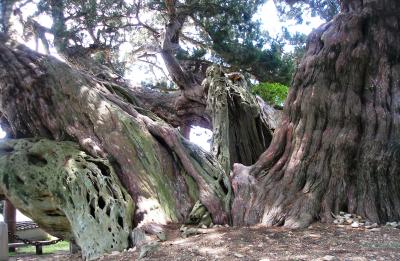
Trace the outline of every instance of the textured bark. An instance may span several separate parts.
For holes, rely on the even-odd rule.
[[[156,90],[140,86],[140,87],[129,88],[124,91],[129,91],[136,98],[138,105],[151,111],[171,125],[175,127],[190,128],[190,126],[200,126],[206,128],[210,128],[211,126],[210,119],[206,112],[206,105],[202,103],[199,103],[185,97],[185,93],[180,90],[174,90],[168,91]],[[200,95],[204,97],[204,94]]]
[[[398,152],[400,137],[400,3],[396,1],[343,1],[343,12],[332,21],[322,26],[310,35],[306,53],[300,64],[287,100],[281,125],[276,132],[269,148],[256,163],[248,167],[238,164],[234,166],[232,182],[235,197],[232,209],[233,220],[235,225],[262,223],[268,225],[284,225],[290,227],[302,227],[319,218],[324,221],[330,220],[332,212],[344,211],[358,214],[378,223],[400,219],[400,160]]]
[[[227,176],[219,164],[212,156],[185,140],[176,130],[149,111],[136,106],[135,99],[130,92],[124,92],[124,88],[112,82],[97,78],[90,74],[75,69],[53,58],[42,56],[21,46],[10,46],[0,42],[0,109],[3,120],[8,122],[13,138],[41,137],[59,141],[68,140],[77,142],[83,150],[95,157],[108,158],[120,179],[136,204],[135,223],[145,220],[150,220],[155,217],[164,221],[185,222],[188,218],[191,210],[198,199],[207,208],[215,224],[227,223],[229,219],[231,196],[230,184]]]
[[[199,88],[197,80],[181,75],[175,81],[189,81],[181,86],[182,95],[173,102],[178,105],[181,98],[204,106],[208,104],[209,118],[214,129],[213,157],[187,141],[173,128],[148,110],[142,108],[134,93],[112,81],[77,70],[51,58],[42,56],[21,47],[13,47],[0,43],[0,113],[16,138],[43,137],[55,140],[73,140],[94,157],[108,158],[137,206],[135,222],[152,217],[151,212],[164,216],[166,221],[184,222],[189,218],[198,220],[208,210],[214,224],[232,221],[236,225],[250,225],[259,223],[292,227],[304,227],[316,219],[329,220],[332,213],[343,211],[356,213],[376,222],[400,219],[400,143],[400,23],[399,18],[400,4],[393,0],[377,1],[343,1],[343,13],[311,34],[306,53],[298,69],[278,128],[269,147],[252,166],[239,164],[252,164],[267,144],[270,133],[264,120],[265,107],[245,91],[243,79],[234,75],[229,80],[217,70],[210,68],[211,77]],[[163,46],[172,58],[179,26],[176,19],[168,25],[170,33],[167,37],[172,45]],[[227,175],[233,163],[231,180],[234,196],[231,208],[231,188]],[[198,204],[190,216],[194,204],[199,200],[202,205]],[[181,74],[181,68],[175,67],[174,73]],[[171,66],[178,65],[171,59]]]
[[[213,138],[211,146],[211,150],[213,154],[219,161],[227,173],[229,173],[234,163],[253,164],[261,154],[269,145],[272,138],[272,131],[264,119],[259,105],[255,97],[247,89],[246,82],[243,76],[239,74],[232,75],[228,78],[219,66],[210,66],[207,70],[207,78],[203,84],[207,94],[207,109],[212,119],[213,133]]]
[[[276,129],[278,128],[281,119],[282,111],[275,108],[265,102],[261,97],[257,96],[256,95],[256,99],[261,111],[261,116],[266,123],[268,127],[272,132]]]
[[[119,182],[118,178],[108,161],[103,159],[92,157],[80,150],[76,143],[68,142],[58,142],[47,140],[33,140],[20,139],[4,141],[0,145],[0,186],[7,196],[18,208],[29,216],[34,217],[36,222],[44,229],[57,237],[69,240],[75,240],[81,247],[83,256],[88,259],[97,258],[105,252],[122,251],[129,246],[129,233],[132,226],[134,205],[132,199]],[[10,213],[14,218],[14,233],[15,231],[15,208],[14,213]]]

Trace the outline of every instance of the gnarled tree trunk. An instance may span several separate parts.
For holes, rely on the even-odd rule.
[[[58,141],[71,141],[79,144],[80,148],[94,157],[106,158],[135,203],[134,225],[143,220],[151,220],[153,211],[164,216],[165,221],[185,222],[198,199],[206,208],[215,224],[232,221],[236,225],[249,225],[258,223],[302,227],[319,218],[329,220],[332,212],[345,211],[356,213],[378,222],[400,219],[400,45],[400,3],[394,0],[342,1],[343,12],[331,22],[322,26],[310,36],[307,51],[298,69],[285,108],[280,126],[276,130],[270,146],[252,166],[245,166],[234,161],[251,164],[267,144],[267,132],[258,119],[264,112],[253,97],[249,97],[223,75],[219,78],[213,78],[200,89],[198,81],[186,91],[182,83],[182,99],[194,101],[204,108],[208,99],[210,117],[218,142],[214,144],[214,156],[201,150],[183,138],[179,132],[149,111],[138,106],[150,101],[138,102],[134,91],[66,65],[50,57],[45,57],[20,46],[12,46],[0,42],[0,113],[15,138],[40,137]],[[224,118],[224,115],[237,115],[251,124],[247,133],[237,132],[235,118]],[[237,149],[232,145],[242,137],[250,142]],[[255,145],[248,139],[257,131],[257,138],[262,144]],[[165,119],[173,119],[181,123],[171,109]],[[229,181],[227,173],[233,163],[233,173]],[[11,189],[1,186],[10,196]],[[36,168],[28,166],[28,172]],[[198,219],[195,212],[192,217]]]
[[[184,139],[177,130],[169,126],[151,112],[136,106],[135,99],[130,92],[124,92],[122,87],[73,68],[53,58],[40,55],[22,46],[12,46],[0,42],[0,109],[3,121],[7,123],[14,138],[40,137],[58,141],[72,141],[78,143],[81,149],[96,157],[107,158],[136,205],[134,220],[135,225],[144,220],[151,222],[155,215],[162,222],[186,222],[193,207],[198,200],[206,207],[212,218],[214,224],[228,223],[230,217],[231,191],[228,177],[218,162],[209,154]],[[6,194],[12,195],[12,190],[2,186]],[[37,173],[37,169],[33,166],[27,173]]]
[[[271,128],[263,116],[261,108],[254,95],[249,92],[246,81],[243,75],[237,73],[226,76],[219,66],[210,66],[207,70],[207,77],[203,85],[207,94],[207,109],[212,120],[213,134],[211,146],[211,150],[214,155],[222,165],[226,173],[229,173],[234,163],[251,164],[255,163],[258,157],[263,153],[270,143],[272,138],[272,132]]]
[[[6,192],[6,196],[22,211],[33,218],[44,229],[55,236],[69,240],[75,240],[81,247],[83,256],[89,259],[97,258],[105,252],[120,251],[128,247],[130,231],[132,227],[134,204],[130,196],[121,185],[116,174],[108,161],[90,156],[83,152],[74,142],[58,142],[44,139],[34,140],[19,139],[6,141],[0,143],[0,187]],[[15,207],[14,212],[9,214],[15,218]]]
[[[302,227],[319,218],[325,221],[330,220],[332,212],[345,211],[361,215],[375,222],[382,222],[400,219],[400,155],[399,151],[400,131],[400,3],[394,0],[376,1],[348,0],[342,2],[343,12],[332,21],[322,26],[310,35],[307,50],[296,74],[286,105],[281,125],[275,133],[272,143],[268,149],[255,164],[248,167],[238,164],[234,166],[232,182],[235,197],[232,209],[233,222],[237,225],[262,223],[268,225],[284,225],[290,227]]]

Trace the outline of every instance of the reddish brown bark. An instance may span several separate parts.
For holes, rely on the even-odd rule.
[[[214,223],[226,223],[229,217],[230,187],[226,175],[215,160],[209,155],[190,144],[180,136],[176,130],[162,121],[149,111],[136,106],[134,97],[128,92],[121,93],[122,87],[108,81],[94,77],[92,74],[77,70],[50,57],[45,57],[20,46],[10,46],[0,42],[0,81],[1,99],[0,108],[2,115],[9,123],[13,138],[42,137],[57,140],[70,140],[79,143],[81,148],[93,155],[110,158],[120,179],[138,206],[135,221],[140,222],[147,211],[141,202],[150,199],[157,201],[165,212],[167,220],[185,222],[195,202],[200,199],[212,215]]]
[[[343,12],[332,21],[320,27],[310,35],[307,50],[297,72],[286,104],[282,122],[276,133],[270,146],[254,165],[248,167],[238,164],[234,166],[232,182],[235,197],[232,209],[234,224],[238,225],[262,223],[268,225],[283,225],[291,227],[303,227],[317,219],[326,221],[331,219],[331,213],[343,211],[359,214],[375,222],[382,222],[400,219],[400,160],[398,150],[400,138],[400,36],[400,3],[396,1],[343,1]]]
[[[3,212],[4,216],[4,221],[7,225],[9,234],[9,242],[14,242],[14,237],[16,230],[16,209],[13,205],[9,200],[5,200],[4,203],[4,208]]]

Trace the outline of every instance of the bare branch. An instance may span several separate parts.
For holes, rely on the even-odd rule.
[[[138,61],[146,63],[151,65],[152,66],[153,66],[160,70],[165,77],[170,81],[171,81],[173,80],[169,77],[168,73],[167,75],[163,68],[155,63],[148,60],[140,59],[138,59]]]

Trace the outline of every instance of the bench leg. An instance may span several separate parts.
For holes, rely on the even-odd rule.
[[[0,260],[8,260],[8,231],[6,223],[2,222],[0,222]]]
[[[75,254],[79,252],[80,251],[80,247],[74,242],[76,241],[71,240],[69,244],[70,254]]]
[[[36,255],[42,255],[43,254],[42,245],[36,245]]]

